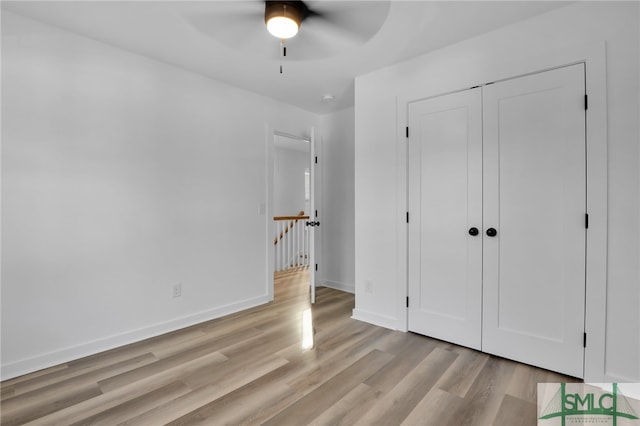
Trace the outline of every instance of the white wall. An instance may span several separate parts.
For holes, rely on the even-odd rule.
[[[268,237],[273,222],[265,214],[259,216],[259,205],[267,202],[267,128],[303,135],[318,122],[318,116],[125,51],[2,11],[2,373],[4,379],[268,301],[267,257]],[[182,298],[172,298],[172,285],[182,282]]]
[[[321,120],[323,132],[322,141],[322,154],[321,158],[323,202],[321,214],[322,220],[320,229],[322,233],[322,262],[319,268],[323,285],[349,292],[354,292],[355,274],[354,217],[354,108],[350,108],[322,116]]]
[[[276,146],[274,150],[274,216],[288,216],[297,215],[301,210],[308,214],[305,201],[305,170],[309,169],[309,155],[307,147],[307,152]],[[298,142],[304,144],[308,146],[306,142]]]
[[[638,2],[580,2],[454,45],[356,79],[355,211],[356,217],[356,304],[354,317],[396,329],[407,317],[401,296],[406,290],[406,283],[398,279],[406,265],[406,255],[398,249],[404,206],[397,204],[406,197],[397,190],[405,177],[398,171],[397,144],[403,141],[400,130],[404,125],[396,120],[404,111],[396,111],[398,99],[430,96],[470,87],[521,73],[529,66],[535,67],[539,58],[564,49],[582,48],[606,41],[606,87],[608,99],[608,210],[606,344],[606,363],[601,367],[603,380],[640,381],[640,359],[639,276],[639,162],[638,98],[639,94]],[[372,280],[373,293],[364,293],[364,280]]]

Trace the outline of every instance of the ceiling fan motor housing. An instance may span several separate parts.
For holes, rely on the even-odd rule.
[[[306,8],[303,2],[297,1],[265,1],[265,24],[269,22],[270,19],[277,17],[286,17],[292,19],[299,26],[306,16]]]

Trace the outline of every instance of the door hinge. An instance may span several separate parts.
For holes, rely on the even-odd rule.
[[[587,340],[587,334],[588,333],[584,332],[583,337],[583,347],[586,348]]]
[[[315,271],[318,271],[318,265],[316,262],[315,267]]]
[[[318,164],[318,158],[319,157],[315,156],[315,164]]]
[[[585,229],[588,229],[589,225],[589,216],[586,212],[585,214]]]
[[[406,306],[408,309],[409,305],[409,298],[407,295],[406,300]]]
[[[409,128],[407,125],[406,130],[406,138],[409,138]]]
[[[586,93],[584,96],[584,109],[587,110],[588,108],[588,96]]]
[[[406,212],[406,223],[409,223],[409,212]]]

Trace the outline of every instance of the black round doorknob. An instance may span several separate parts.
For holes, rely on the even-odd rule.
[[[487,236],[491,237],[495,237],[497,234],[497,233],[496,229],[492,228],[488,228],[486,232]]]
[[[479,232],[478,228],[474,227],[473,227],[468,230],[470,231],[468,231],[471,236],[476,236],[480,233]]]

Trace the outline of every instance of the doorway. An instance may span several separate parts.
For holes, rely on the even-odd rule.
[[[313,128],[309,138],[276,131],[272,135],[272,151],[269,176],[272,182],[269,200],[273,214],[273,221],[268,225],[271,233],[269,239],[274,245],[268,249],[272,251],[270,258],[270,281],[273,282],[274,274],[298,274],[306,278],[292,282],[307,282],[311,303],[315,303],[315,228],[319,224],[315,219],[315,176],[313,164],[314,154],[314,133]]]

